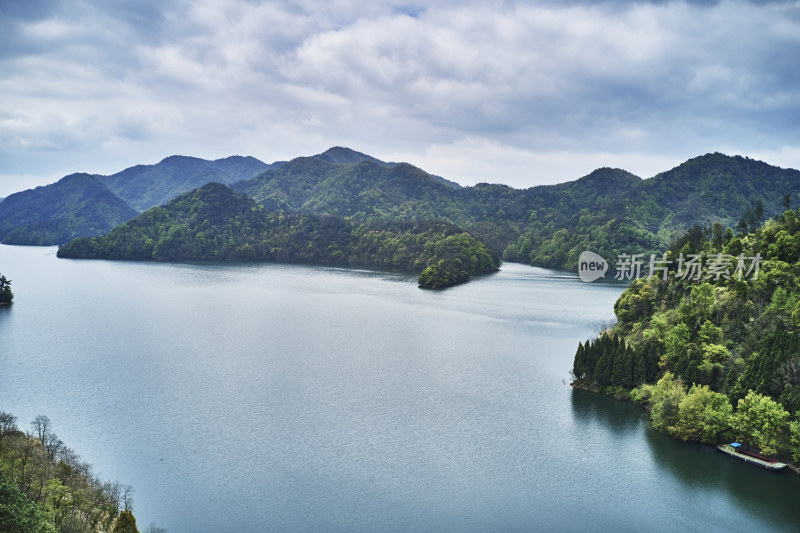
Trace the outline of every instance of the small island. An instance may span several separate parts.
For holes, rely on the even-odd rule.
[[[13,293],[11,289],[11,280],[7,279],[4,275],[0,274],[0,305],[7,305],[12,303],[13,299]]]

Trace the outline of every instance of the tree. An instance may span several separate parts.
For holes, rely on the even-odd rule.
[[[10,303],[13,299],[13,293],[11,290],[11,280],[7,279],[4,275],[0,274],[0,303]]]
[[[766,454],[775,454],[778,448],[785,444],[784,434],[790,414],[779,404],[769,397],[750,390],[746,396],[738,401],[737,411],[731,418],[731,425],[740,437],[744,438],[746,443],[753,443]]]
[[[656,430],[666,433],[672,434],[679,419],[679,408],[681,400],[685,397],[686,393],[683,383],[680,379],[675,379],[672,373],[666,372],[662,378],[658,381],[652,391],[650,400],[652,405],[651,412],[651,423]]]
[[[16,423],[17,417],[8,413],[4,412],[0,412],[0,443],[2,443],[3,437],[7,434],[18,431]]]
[[[136,519],[135,518],[130,510],[125,510],[120,513],[117,519],[114,527],[111,533],[139,533],[136,523]]]
[[[793,447],[793,457],[796,462],[800,462],[800,412],[796,412],[795,416],[797,420],[790,422],[790,440]]]
[[[684,323],[680,323],[671,329],[665,340],[666,352],[662,358],[662,365],[668,369],[672,369],[686,352],[686,347],[689,342],[691,335],[689,327]]]
[[[43,446],[46,444],[51,428],[51,424],[49,418],[44,415],[38,415],[32,422],[31,424],[35,432],[37,438]]]
[[[574,358],[572,374],[573,379],[578,380],[583,379],[586,373],[586,358],[584,345],[580,342]]]
[[[710,444],[715,444],[720,433],[729,428],[732,411],[732,407],[726,395],[711,391],[707,385],[694,385],[685,397],[680,400],[678,408],[678,420],[675,427],[676,436],[684,440],[698,441]]]

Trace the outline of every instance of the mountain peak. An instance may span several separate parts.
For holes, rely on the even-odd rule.
[[[641,178],[625,170],[607,167],[603,167],[594,170],[589,174],[571,183],[582,187],[591,186],[605,192],[625,190],[642,181]]]
[[[335,146],[314,157],[333,164],[352,164],[366,161],[370,161],[378,163],[384,163],[376,158],[345,147]]]
[[[166,164],[170,164],[192,162],[197,162],[208,163],[208,161],[196,157],[179,155],[173,155],[166,157],[159,162],[158,165]]]

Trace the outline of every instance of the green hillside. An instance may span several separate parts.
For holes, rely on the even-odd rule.
[[[348,217],[358,221],[393,220],[407,221],[444,220],[464,228],[507,260],[555,268],[574,269],[580,252],[589,249],[611,258],[621,253],[650,253],[665,249],[669,242],[694,225],[717,222],[733,227],[745,212],[761,201],[767,215],[777,214],[786,193],[795,204],[800,195],[800,171],[782,169],[742,157],[709,154],[692,160],[646,181],[621,169],[601,168],[575,181],[557,185],[517,189],[502,185],[480,184],[473,187],[454,188],[418,168],[405,164],[390,165],[359,156],[328,158],[320,156],[299,158],[232,186],[250,195],[267,208]]]
[[[497,271],[499,260],[483,244],[453,225],[439,222],[411,224],[359,224],[334,216],[269,211],[257,205],[251,198],[224,185],[212,183],[178,197],[164,206],[153,208],[101,237],[75,239],[59,249],[57,256],[67,258],[94,258],[168,261],[201,260],[271,261],[342,265],[361,265],[397,269],[420,274],[420,285],[434,289],[468,281],[473,275]]]
[[[119,526],[125,519],[135,520],[130,510],[132,487],[101,480],[92,472],[92,467],[54,433],[50,419],[42,414],[32,421],[30,433],[18,429],[16,416],[0,411],[0,531],[7,533],[108,533],[120,531]]]
[[[459,226],[506,260],[572,271],[582,250],[592,250],[607,258],[623,253],[659,253],[691,226],[718,223],[734,228],[746,212],[760,204],[766,216],[775,216],[786,201],[795,206],[800,198],[800,171],[776,167],[739,156],[732,157],[716,153],[695,158],[645,181],[622,169],[601,168],[577,180],[556,185],[516,189],[502,185],[481,184],[463,188],[406,163],[386,163],[347,148],[336,147],[317,155],[268,166],[252,158],[235,157],[214,161],[174,156],[154,165],[133,167],[112,176],[96,177],[111,192],[139,211],[163,203],[175,196],[211,181],[220,181],[252,197],[268,211],[328,215],[362,224],[411,223],[439,221]],[[45,206],[59,201],[35,202],[33,192],[27,191],[15,200],[13,209],[0,203],[0,242],[51,244],[67,237],[99,235],[103,232],[80,224],[69,211],[54,219]],[[108,208],[92,213],[95,204],[86,200],[80,218],[102,221]],[[31,215],[23,224],[18,223],[20,210]],[[34,224],[12,234],[17,228]]]
[[[213,181],[231,183],[244,179],[271,166],[251,157],[234,156],[214,161],[173,155],[154,165],[139,165],[110,176],[79,174],[68,176],[56,183],[12,195],[3,202],[0,211],[0,242],[8,244],[43,245],[62,244],[77,237],[101,235],[148,208],[162,204],[183,193]]]
[[[234,156],[214,161],[184,156],[171,156],[154,165],[138,165],[109,176],[99,178],[108,188],[140,213],[152,207],[163,204],[181,194],[211,182],[229,184],[248,178],[270,166],[252,157]]]
[[[106,188],[98,176],[86,174],[74,174],[66,177],[54,184],[11,195],[0,204],[0,242],[9,244],[46,245],[66,242],[76,235],[96,235],[105,233],[117,225],[135,216],[137,212]]]
[[[579,346],[572,369],[577,385],[631,397],[650,406],[654,427],[680,438],[714,443],[723,435],[740,439],[770,453],[789,454],[793,448],[796,460],[800,460],[800,318],[800,212],[789,210],[751,233],[737,235],[718,224],[706,232],[697,227],[674,244],[668,258],[668,273],[635,280],[614,305],[618,324],[598,338]],[[688,267],[690,258],[695,257],[705,267],[698,272]],[[761,410],[750,413],[751,405]]]

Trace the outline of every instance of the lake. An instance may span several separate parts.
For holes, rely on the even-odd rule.
[[[572,274],[506,263],[500,272],[445,291],[418,290],[414,277],[395,273],[275,264],[164,264],[56,259],[54,248],[0,246],[0,271],[13,281],[15,304],[0,308],[0,409],[16,415],[23,430],[38,413],[48,415],[58,436],[94,467],[101,477],[134,486],[134,512],[141,531],[152,521],[172,533],[290,531],[787,531],[800,529],[800,478],[789,473],[769,473],[724,456],[712,448],[674,441],[650,430],[644,411],[631,404],[570,388],[568,372],[578,343],[613,321],[613,303],[624,288],[614,283],[583,283]]]

